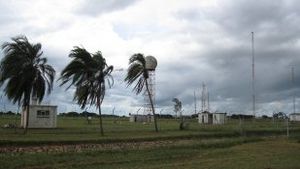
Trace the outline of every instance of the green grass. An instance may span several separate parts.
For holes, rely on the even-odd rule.
[[[179,131],[179,125],[177,120],[171,120],[159,119],[158,123],[160,131],[159,133],[154,132],[153,124],[130,123],[127,118],[118,118],[116,123],[113,121],[117,119],[108,118],[104,118],[104,125],[105,137],[100,136],[98,119],[93,119],[92,123],[90,126],[84,118],[58,117],[58,129],[30,129],[26,135],[23,135],[23,129],[6,129],[0,128],[0,143],[3,142],[51,142],[68,141],[72,142],[108,140],[129,139],[163,138],[174,137],[190,137],[194,136],[199,137],[216,137],[227,136],[225,137],[240,135],[244,136],[251,135],[271,135],[275,134],[278,135],[285,134],[286,131],[284,122],[278,122],[274,124],[271,120],[257,120],[253,125],[253,121],[244,121],[241,127],[238,120],[231,120],[225,125],[209,125],[204,126],[197,123],[196,119],[188,120],[189,124],[189,130]],[[19,122],[21,120],[5,116],[0,118],[0,126],[9,123]],[[299,134],[300,128],[300,123],[295,123],[290,125],[291,135]]]
[[[35,153],[29,152],[15,153],[9,152],[0,154],[0,168],[103,168],[173,168],[198,168],[235,169],[244,168],[249,169],[260,168],[265,169],[269,168],[276,169],[295,169],[300,168],[299,162],[300,152],[300,123],[294,123],[290,124],[290,139],[285,139],[286,130],[284,121],[273,122],[272,120],[258,120],[254,123],[251,121],[243,121],[241,126],[238,120],[230,120],[224,125],[199,125],[195,119],[188,120],[189,124],[189,129],[180,131],[178,120],[173,120],[159,119],[158,121],[160,132],[155,133],[153,124],[130,123],[127,118],[104,118],[104,125],[105,137],[100,136],[98,119],[93,119],[92,124],[88,124],[84,118],[58,117],[58,129],[31,129],[24,135],[22,129],[8,129],[0,128],[0,148],[13,147],[47,146],[53,145],[92,144],[100,145],[105,144],[109,148],[98,148],[94,147],[82,149],[82,151],[46,152]],[[20,120],[10,116],[0,116],[0,126],[9,123],[14,123]]]
[[[239,138],[231,138],[217,142],[201,144],[203,143],[188,145],[179,145],[149,149],[136,150],[136,149],[129,150],[107,151],[92,151],[76,153],[40,153],[30,154],[26,153],[18,154],[0,154],[1,167],[6,168],[66,168],[133,168],[147,169],[152,168],[162,168],[166,169],[181,168],[193,168],[206,169],[210,168],[219,169],[238,169],[242,168],[247,169],[267,168],[278,169],[295,169],[299,168],[300,144],[293,141],[280,138],[263,140]]]

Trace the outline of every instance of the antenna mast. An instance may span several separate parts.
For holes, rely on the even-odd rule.
[[[255,53],[254,48],[254,32],[251,32],[252,36],[252,90],[253,94],[252,92],[253,106],[253,114],[255,120],[256,111],[255,113],[255,58],[254,51]]]
[[[208,103],[207,104],[207,109],[209,113],[210,111],[210,107],[209,96],[209,92],[207,92],[207,99]]]
[[[294,115],[296,112],[295,99],[295,94],[293,91],[293,111]],[[293,65],[291,69],[292,79],[292,87],[294,87],[294,69]]]
[[[197,109],[196,100],[196,94],[194,90],[194,101],[195,111],[195,115],[197,113]]]
[[[204,82],[202,85],[202,95],[201,98],[202,106],[201,110],[202,108],[201,112],[207,111],[205,110],[206,108],[206,88]]]

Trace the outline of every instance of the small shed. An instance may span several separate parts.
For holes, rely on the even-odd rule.
[[[300,113],[293,113],[289,115],[289,117],[290,121],[300,121]]]
[[[203,112],[198,114],[198,122],[201,124],[225,124],[226,118],[226,113],[211,113],[207,111],[205,111]]]
[[[213,113],[213,124],[225,124],[226,118],[226,113]]]
[[[209,111],[205,111],[198,114],[198,122],[201,124],[212,124],[212,113],[208,112]]]
[[[25,127],[26,121],[28,120],[28,128],[56,128],[57,124],[57,106],[51,105],[39,105],[33,104],[29,106],[29,111],[28,118],[27,120],[25,114],[26,114],[25,110],[22,112],[21,117],[21,127]]]
[[[145,122],[149,123],[154,121],[154,119],[153,115],[144,115],[134,114],[130,114],[129,121],[132,122]]]

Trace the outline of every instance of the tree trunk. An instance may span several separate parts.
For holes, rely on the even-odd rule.
[[[24,134],[28,133],[27,132],[28,125],[29,121],[28,123],[29,119],[28,120],[29,116],[29,106],[27,106],[29,105],[25,106],[25,117],[26,121],[24,125],[25,125],[24,128]]]
[[[25,108],[25,117],[26,121],[24,125],[25,125],[24,128],[24,132],[22,133],[26,134],[27,132],[29,121],[29,113],[30,99],[30,94],[29,97],[27,96],[29,98],[26,98],[25,105],[24,104]]]
[[[101,106],[98,107],[99,111],[99,124],[100,128],[101,136],[104,136],[103,128],[102,121],[101,108]]]
[[[147,79],[146,80],[146,87],[148,94],[151,106],[154,119],[155,131],[158,132],[157,122],[155,112],[154,106],[151,93],[150,92]]]

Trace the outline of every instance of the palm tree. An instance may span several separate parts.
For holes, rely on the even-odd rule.
[[[71,86],[75,86],[76,90],[74,95],[74,99],[81,107],[83,110],[87,104],[92,105],[96,105],[96,107],[99,111],[100,129],[102,137],[104,134],[102,125],[101,106],[105,95],[106,85],[106,79],[110,88],[113,84],[113,79],[111,73],[113,70],[113,66],[108,66],[105,59],[102,55],[100,51],[99,51],[94,54],[89,53],[86,49],[78,47],[74,47],[74,49],[70,51],[69,57],[73,59],[64,69],[61,73],[60,81],[62,80],[61,86],[70,81],[69,85],[67,88],[68,90]]]
[[[139,53],[132,55],[129,60],[129,66],[125,80],[126,81],[128,86],[132,85],[135,81],[137,81],[133,90],[134,91],[138,94],[142,92],[145,86],[148,94],[154,118],[155,131],[158,132],[157,123],[154,106],[151,93],[149,87],[148,80],[147,80],[149,77],[149,71],[146,67],[146,60],[144,55]]]
[[[29,108],[31,97],[36,97],[39,103],[43,100],[46,90],[49,95],[53,87],[53,81],[55,77],[55,71],[52,66],[48,65],[46,58],[42,57],[41,44],[39,43],[35,44],[31,44],[25,36],[19,36],[12,38],[12,42],[6,42],[2,44],[2,48],[4,55],[1,61],[0,66],[0,86],[5,85],[4,92],[8,99],[12,101],[14,104],[17,103],[22,106],[25,111],[25,116],[26,122],[24,125],[24,133],[27,133],[28,122]]]

